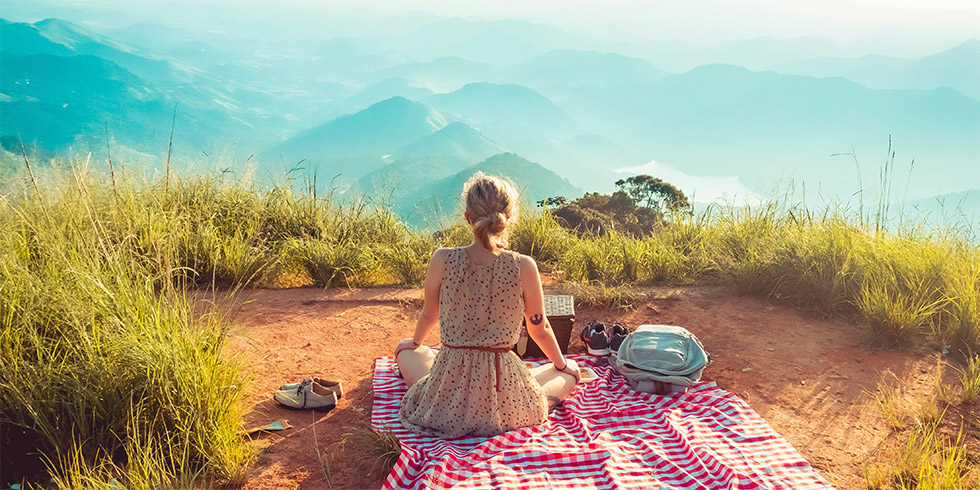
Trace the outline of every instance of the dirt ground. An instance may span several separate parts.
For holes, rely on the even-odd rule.
[[[721,288],[647,288],[647,299],[632,313],[578,308],[570,353],[585,352],[577,331],[592,320],[623,322],[631,327],[642,324],[682,325],[696,334],[715,359],[703,376],[743,398],[835,486],[843,489],[864,488],[864,466],[895,441],[871,395],[880,379],[902,380],[910,400],[933,391],[938,373],[936,357],[870,348],[859,327],[843,321],[814,318],[789,307],[773,305],[754,298],[734,297]],[[247,476],[246,489],[319,488],[379,488],[384,478],[374,457],[361,443],[340,444],[347,434],[363,434],[370,421],[372,402],[371,378],[374,358],[390,354],[398,340],[411,336],[421,305],[421,290],[398,289],[326,290],[303,288],[283,290],[253,290],[241,294],[234,316],[236,328],[231,337],[231,349],[248,360],[254,380],[246,396],[248,425],[257,426],[283,418],[293,427],[286,431],[255,436],[255,443],[263,450]],[[279,385],[313,375],[342,381],[346,392],[336,408],[327,413],[291,410],[278,406],[270,396]],[[429,344],[439,343],[437,329],[425,341]],[[561,288],[546,285],[546,294],[561,294]]]

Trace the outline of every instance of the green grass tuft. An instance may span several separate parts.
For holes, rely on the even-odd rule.
[[[962,393],[961,394],[961,402],[965,404],[971,404],[975,402],[980,394],[980,355],[975,355],[967,359],[966,367],[960,371]]]

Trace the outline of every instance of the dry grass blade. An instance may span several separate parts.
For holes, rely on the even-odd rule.
[[[899,386],[893,386],[887,383],[884,379],[880,380],[873,396],[885,419],[889,426],[895,430],[899,430],[907,426],[907,407],[900,388],[900,380],[892,373],[888,372],[891,377],[895,379]]]
[[[330,474],[329,465],[327,461],[325,461],[321,453],[319,445],[319,440],[316,429],[317,423],[317,415],[315,411],[310,411],[313,418],[312,423],[312,428],[314,443],[317,459],[324,476],[325,481],[327,484],[328,488],[333,489]]]
[[[380,481],[387,477],[394,467],[401,454],[401,447],[397,438],[389,428],[376,429],[367,422],[359,425],[347,427],[336,447],[341,451],[356,451],[359,457],[353,459],[363,463],[364,474],[370,477],[375,477]],[[366,447],[368,453],[366,457],[363,453]]]

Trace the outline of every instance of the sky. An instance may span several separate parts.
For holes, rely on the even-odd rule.
[[[936,44],[946,47],[980,35],[980,0],[822,0],[818,1],[770,0],[500,0],[491,1],[419,0],[408,2],[395,2],[380,0],[361,0],[357,5],[382,12],[427,11],[445,15],[482,18],[523,18],[644,43],[654,43],[672,40],[714,42],[768,35],[787,37],[826,35],[841,41],[876,45],[879,52],[892,45],[901,50],[914,50],[917,45],[924,55],[932,52]],[[294,0],[297,6],[330,5],[335,8],[349,6],[350,2]]]
[[[6,5],[0,15],[27,12],[33,17],[58,16],[58,10],[105,11],[108,18],[142,21],[169,19],[173,22],[193,22],[198,16],[219,24],[226,18],[236,17],[259,19],[271,18],[308,20],[317,16],[345,15],[356,9],[369,17],[372,12],[384,15],[413,13],[424,19],[425,13],[487,20],[504,18],[532,20],[616,41],[653,46],[679,42],[706,46],[727,41],[762,36],[797,37],[818,35],[830,37],[844,46],[842,55],[857,56],[871,53],[908,57],[920,57],[951,47],[971,38],[980,38],[980,0],[822,0],[818,1],[756,0],[500,0],[489,1],[429,0],[398,1],[384,0],[282,0],[272,3],[265,0],[212,0],[205,2],[193,0],[147,0],[124,3],[113,0],[28,0]],[[378,24],[381,29],[392,28],[386,24]]]

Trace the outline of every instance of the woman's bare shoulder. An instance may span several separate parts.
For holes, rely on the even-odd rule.
[[[433,252],[431,262],[445,264],[451,252],[456,249],[448,248],[439,248]]]
[[[537,268],[535,260],[532,257],[514,252],[518,256],[520,267],[522,271],[532,271],[537,272]]]

